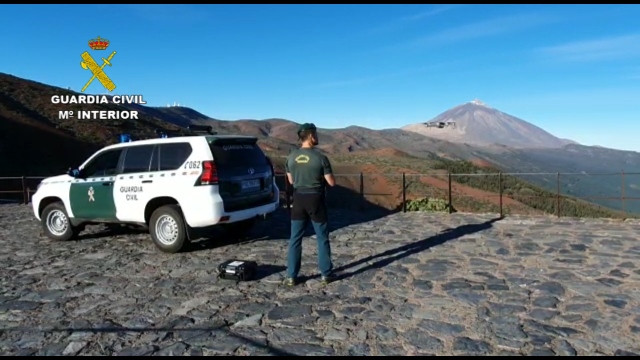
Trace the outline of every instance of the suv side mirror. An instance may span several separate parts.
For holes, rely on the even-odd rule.
[[[76,168],[72,169],[73,168],[69,168],[68,172],[66,173],[70,176],[77,178],[81,177],[81,170],[80,170]]]

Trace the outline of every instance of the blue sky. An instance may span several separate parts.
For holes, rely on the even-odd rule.
[[[87,40],[100,36],[112,42],[105,52],[89,51],[97,59],[117,50],[110,67],[105,70],[117,86],[113,94],[142,94],[150,106],[161,106],[176,102],[221,120],[283,118],[299,122],[312,122],[327,129],[358,125],[374,129],[393,128],[428,120],[453,107],[477,98],[497,109],[537,125],[555,135],[584,143],[640,152],[640,5],[439,5],[429,4],[389,5],[244,5],[0,5],[0,72],[79,91],[91,75],[80,67],[80,54],[88,49]],[[101,94],[106,92],[96,80],[85,93]]]

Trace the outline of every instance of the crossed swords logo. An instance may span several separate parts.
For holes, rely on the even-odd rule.
[[[86,88],[90,85],[95,78],[98,78],[99,81],[107,90],[112,91],[115,89],[116,85],[112,81],[105,73],[102,69],[107,65],[112,66],[110,61],[116,53],[116,51],[112,52],[107,59],[103,58],[101,59],[105,62],[100,66],[98,65],[88,52],[85,52],[80,55],[84,61],[80,62],[83,69],[89,69],[93,75],[89,81],[85,84],[81,91],[84,92]]]
[[[90,187],[88,191],[89,200],[87,201],[95,201],[95,200],[94,196],[95,192],[93,188],[94,187]]]

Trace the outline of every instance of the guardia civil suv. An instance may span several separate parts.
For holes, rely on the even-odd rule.
[[[68,240],[77,235],[87,223],[115,223],[143,225],[148,228],[155,245],[162,251],[172,253],[180,251],[186,243],[202,231],[221,224],[233,224],[245,228],[255,217],[266,216],[279,207],[279,191],[275,183],[273,165],[256,143],[257,137],[218,135],[209,135],[167,137],[118,143],[101,149],[90,157],[77,169],[70,170],[68,174],[47,178],[42,181],[32,199],[33,210],[48,237],[58,240]]]

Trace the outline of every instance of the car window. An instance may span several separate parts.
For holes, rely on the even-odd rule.
[[[109,176],[116,175],[120,156],[122,149],[112,150],[106,151],[98,155],[87,164],[82,170],[84,176],[88,178],[90,177]]]
[[[210,144],[210,148],[213,154],[215,163],[221,166],[253,166],[266,165],[268,164],[265,156],[259,146],[253,143],[221,143],[217,142],[214,144]]]
[[[167,144],[161,144],[160,147],[159,162],[160,160],[160,170],[175,170],[179,168],[187,159],[191,153],[192,149],[189,143],[171,143]]]
[[[136,146],[128,147],[124,156],[123,173],[148,172],[152,155],[154,149],[154,145],[143,145],[141,146]]]

